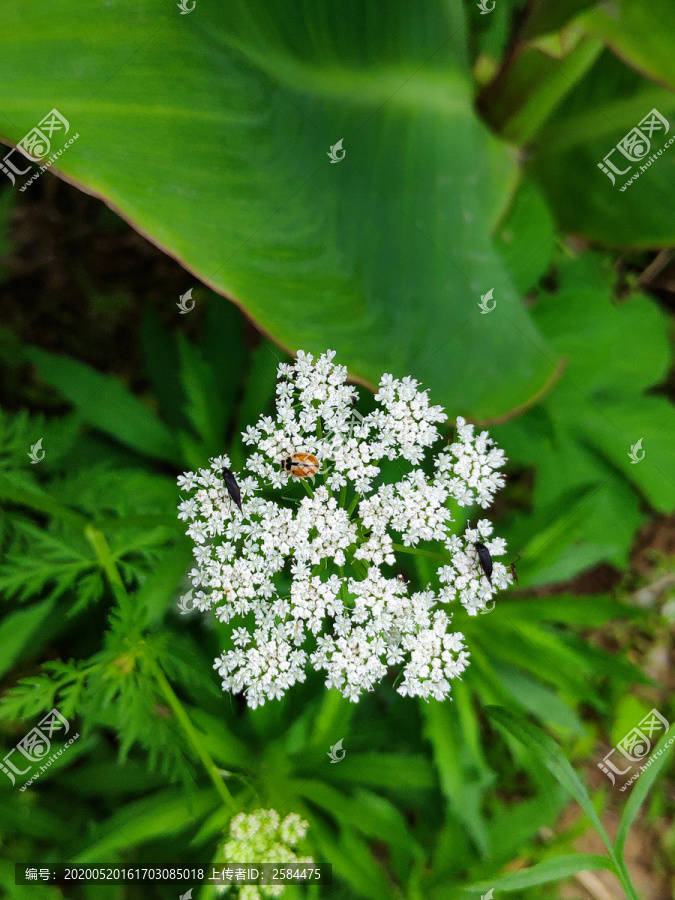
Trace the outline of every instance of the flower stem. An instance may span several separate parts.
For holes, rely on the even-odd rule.
[[[221,775],[215,764],[201,742],[198,734],[179,699],[176,695],[159,665],[154,659],[150,658],[148,662],[153,671],[154,676],[163,694],[194,749],[201,760],[222,800],[235,811],[238,809],[237,805],[225,784]]]
[[[360,496],[357,492],[351,503],[348,509],[348,514],[350,518],[353,511],[357,505],[360,499]]]
[[[439,553],[422,549],[396,544],[392,545],[394,551],[406,553],[413,555],[423,556],[447,563],[450,563],[450,558]]]
[[[347,581],[346,583],[345,576],[344,567],[339,567],[340,581],[341,581],[340,594],[343,604],[346,608],[347,605],[348,597]]]

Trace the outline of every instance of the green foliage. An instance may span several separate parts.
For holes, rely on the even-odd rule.
[[[19,521],[16,525],[16,539],[8,549],[4,562],[0,569],[0,589],[10,598],[27,599],[46,590],[53,599],[57,598],[66,591],[73,591],[77,585],[81,600],[85,602],[97,599],[103,591],[102,579],[87,577],[95,574],[96,564],[83,537],[72,542],[80,546],[71,546],[67,542],[32,524]]]
[[[152,415],[150,411],[121,385],[117,379],[97,373],[82,363],[32,348],[26,352],[26,357],[38,367],[42,377],[56,388],[76,406],[84,421],[123,442],[140,452],[162,459],[172,461],[175,455],[174,444],[170,431]]]
[[[675,163],[672,144],[624,193],[619,189],[634,172],[641,172],[637,163],[616,166],[626,174],[615,176],[616,185],[597,167],[617,143],[655,108],[670,122],[674,108],[672,92],[648,83],[605,50],[547,119],[534,138],[531,159],[526,169],[542,188],[559,224],[565,231],[573,231],[592,241],[614,246],[647,248],[672,244],[674,239],[673,223],[663,198],[673,198],[673,174]],[[664,148],[667,139],[662,130],[653,134],[648,158],[655,152]],[[578,203],[579,191],[583,193],[584,203]],[[617,160],[621,154],[617,151],[612,158]]]
[[[667,0],[656,0],[647,4],[636,0],[618,0],[617,8],[614,12],[600,5],[591,10],[582,20],[587,29],[615,48],[620,57],[628,61],[634,68],[648,76],[656,82],[675,90],[675,60],[673,56],[673,36],[669,29],[662,27],[672,9]]]
[[[586,0],[498,3],[489,16],[453,3],[329,4],[198,0],[198,13],[173,17],[155,0],[134,8],[51,2],[6,10],[0,57],[7,133],[16,141],[55,105],[82,136],[58,162],[69,177],[101,195],[234,305],[197,286],[200,326],[143,309],[128,379],[79,360],[0,330],[6,411],[0,410],[0,731],[5,755],[54,706],[81,736],[27,791],[0,781],[0,833],[7,861],[201,864],[216,857],[235,808],[298,811],[310,822],[310,852],[334,867],[335,884],[307,897],[450,900],[501,890],[531,900],[554,896],[554,882],[591,868],[612,870],[635,900],[623,850],[640,809],[655,810],[655,783],[673,756],[666,748],[628,793],[613,843],[601,824],[606,795],[590,796],[576,769],[596,756],[599,734],[618,740],[643,714],[650,680],[633,661],[588,634],[655,628],[649,615],[608,595],[505,596],[485,617],[454,610],[453,623],[466,635],[472,662],[449,703],[414,703],[395,694],[392,677],[355,706],[311,676],[280,702],[253,711],[221,691],[212,661],[230,638],[230,629],[211,616],[181,615],[177,602],[190,588],[191,547],[176,516],[176,475],[226,451],[238,471],[244,460],[241,430],[271,408],[282,349],[336,350],[354,377],[372,386],[384,371],[416,376],[449,413],[484,420],[510,459],[504,507],[495,511],[496,533],[505,535],[524,589],[562,582],[603,561],[624,570],[640,524],[675,507],[671,465],[675,420],[667,388],[672,359],[668,316],[636,283],[649,257],[605,249],[651,247],[672,241],[672,155],[664,157],[624,193],[596,167],[613,145],[653,108],[673,113],[673,45],[664,1],[616,0],[615,9]],[[573,853],[580,826],[543,843],[540,833],[555,826],[571,797],[581,805],[609,855]],[[0,192],[0,262],[11,250],[6,238],[14,194]],[[428,583],[428,561],[418,555],[403,574],[418,588]],[[81,887],[84,900],[121,900],[121,889]],[[0,883],[12,898],[29,897],[0,861]],[[29,414],[12,395],[23,378],[34,384]],[[475,308],[480,295],[493,287],[498,305],[488,317]],[[332,166],[324,154],[342,136],[347,156]],[[341,739],[348,754],[337,766],[326,751]],[[256,338],[237,306],[276,341]],[[56,900],[56,890],[35,884],[30,897]],[[606,248],[592,251],[562,232],[588,237]],[[175,897],[176,889],[156,885],[142,896]],[[40,440],[46,457],[32,465],[27,451]],[[646,456],[634,465],[627,453],[640,439]],[[116,294],[116,310],[132,312],[130,298]],[[91,307],[110,312],[107,298],[97,295]]]
[[[560,255],[555,266],[557,291],[540,291],[532,313],[551,343],[566,361],[564,377],[535,409],[493,431],[510,459],[535,467],[536,475],[531,510],[514,520],[510,541],[521,549],[523,583],[533,585],[563,580],[603,560],[624,568],[636,528],[645,521],[644,504],[667,513],[675,504],[675,487],[668,462],[675,439],[675,422],[670,401],[653,393],[667,375],[671,360],[666,318],[652,301],[637,291],[618,299],[614,272],[607,256],[587,254],[576,259]],[[642,438],[645,461],[633,465],[628,451]]]
[[[214,288],[241,303],[254,321],[286,348],[322,351],[330,345],[358,378],[374,386],[383,372],[416,373],[451,410],[480,417],[499,415],[531,401],[554,375],[555,354],[537,352],[544,342],[523,306],[489,235],[511,196],[517,173],[508,148],[494,140],[473,110],[472,83],[464,39],[466,25],[461,7],[424,0],[410,28],[410,5],[399,0],[371,12],[358,0],[332,7],[315,1],[289,15],[285,0],[228,3],[210,7],[208,27],[200,27],[193,15],[168,25],[163,1],[145,0],[133,12],[134,35],[143,52],[129,55],[127,34],[118,10],[80,2],[11,13],[6,29],[13,39],[0,43],[0,82],[11,84],[12,138],[18,140],[51,108],[78,107],[71,126],[82,135],[58,161],[64,172],[87,188],[100,192],[146,233]],[[60,51],[76,62],[45,95],[40,76],[25,64],[25,48],[46,61],[54,48],[35,46],[35,34],[46,34],[53,15],[59,15]],[[505,329],[476,308],[482,294],[494,285],[514,327]],[[134,429],[136,440],[169,456],[172,448],[150,421],[148,435]],[[515,354],[522,365],[490,382],[481,377],[486,357],[493,372],[506,372]],[[347,158],[331,165],[326,153],[342,137]],[[93,30],[105,36],[105,54],[93,50],[85,38]],[[101,97],[85,86],[105,82],[107,113],[101,118]],[[414,188],[402,174],[411,168],[416,173]],[[10,74],[23,68],[20,85]],[[133,428],[117,423],[122,435]]]
[[[85,819],[99,796],[106,795],[110,808],[87,836],[77,829],[58,853],[80,863],[137,858],[180,836],[193,835],[193,846],[185,858],[202,859],[226,828],[229,814],[200,775],[199,758],[172,705],[180,701],[203,751],[227,772],[237,802],[300,810],[311,823],[315,855],[330,862],[358,897],[393,898],[390,876],[413,893],[442,898],[448,895],[444,885],[490,877],[544,824],[554,821],[564,801],[533,763],[521,758],[536,791],[518,816],[493,794],[501,765],[489,750],[482,706],[495,700],[514,710],[525,710],[559,733],[570,736],[584,729],[572,708],[580,702],[599,703],[588,681],[611,669],[616,683],[630,683],[638,673],[605,654],[587,656],[581,643],[552,623],[599,624],[617,614],[613,602],[548,604],[538,601],[498,607],[490,616],[457,621],[472,645],[474,659],[465,683],[458,683],[452,704],[420,704],[420,727],[406,730],[412,707],[396,695],[365,701],[357,707],[327,693],[317,680],[284,705],[288,719],[272,704],[254,712],[235,712],[210,675],[216,645],[208,629],[166,612],[182,589],[189,556],[172,513],[178,495],[167,479],[146,470],[146,455],[139,450],[136,467],[112,468],[97,452],[73,473],[66,453],[58,458],[58,468],[38,485],[6,489],[11,506],[8,552],[0,575],[5,596],[18,598],[34,616],[20,629],[15,612],[7,618],[8,664],[36,659],[53,632],[40,627],[57,619],[79,648],[70,662],[47,662],[6,692],[0,714],[7,722],[33,721],[55,706],[68,718],[79,720],[84,741],[49,779],[63,788],[77,775],[77,794]],[[100,744],[105,734],[115,734],[120,764],[149,773],[147,789],[131,780],[119,797],[135,798],[119,808],[100,768],[111,753]],[[264,344],[256,355],[258,384],[243,394],[239,411],[224,407],[218,428],[254,413],[254,395],[268,405],[275,374]],[[207,444],[215,419],[195,412],[195,367],[181,367],[183,407],[177,413],[191,423],[196,442]],[[344,735],[348,756],[326,772],[325,747]],[[391,848],[393,869],[387,876],[369,847],[374,842]],[[559,864],[543,859],[531,872],[561,874],[577,870],[563,859]],[[25,416],[6,420],[7,433],[33,433]],[[84,632],[78,623],[85,608],[93,612],[99,628]],[[111,582],[110,566],[92,527],[107,547],[121,583]],[[166,673],[182,700],[167,695],[157,666]],[[192,805],[189,818],[179,813],[186,788]],[[463,834],[464,850],[455,857],[448,849]],[[102,404],[120,395],[104,386]],[[182,357],[200,359],[195,344]],[[116,444],[110,441],[106,452],[115,460]],[[216,402],[207,391],[201,409]],[[385,719],[378,708],[383,701],[389,708]]]
[[[565,875],[584,870],[602,868],[612,870],[621,883],[628,900],[637,900],[638,895],[630,880],[624,858],[625,843],[629,828],[661,769],[665,766],[672,752],[672,747],[666,751],[666,734],[662,737],[655,749],[656,758],[646,773],[642,773],[622,815],[616,837],[612,844],[602,824],[589,795],[564,754],[554,742],[524,719],[497,707],[485,710],[500,726],[528,748],[531,753],[545,764],[559,782],[581,806],[607,849],[609,856],[584,854],[550,859],[521,873],[511,873],[491,882],[490,886],[497,890],[510,891],[559,879]],[[473,886],[476,892],[488,884],[478,884]]]

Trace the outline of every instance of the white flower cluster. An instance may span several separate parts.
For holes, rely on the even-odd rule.
[[[505,553],[504,540],[490,537],[493,525],[485,518],[459,536],[452,533],[452,509],[477,504],[486,509],[505,480],[498,470],[506,460],[485,432],[475,436],[473,427],[458,417],[455,442],[440,449],[423,470],[427,450],[440,439],[436,424],[447,421],[441,406],[429,406],[428,397],[415,380],[384,375],[375,398],[379,407],[364,417],[354,411],[357,391],[346,383],[347,372],[328,351],[317,360],[301,351],[294,365],[280,364],[276,418],[264,417],[244,432],[245,443],[255,446],[243,473],[236,473],[242,500],[241,514],[228,496],[220,471],[231,464],[225,455],[212,460],[210,468],[179,477],[179,487],[194,495],[180,504],[179,518],[190,523],[187,532],[195,544],[196,567],[191,571],[195,606],[203,611],[214,608],[221,622],[232,623],[232,646],[215,661],[225,690],[244,691],[251,707],[282,696],[291,685],[304,680],[307,665],[326,672],[326,683],[354,701],[384,677],[388,666],[402,667],[399,694],[444,699],[469,662],[462,634],[451,631],[445,604],[458,600],[472,616],[485,607],[495,592],[513,581],[505,566],[495,560],[490,582],[479,565],[475,542],[482,542],[493,557]],[[404,553],[420,553],[438,559],[437,584],[414,592],[396,570]],[[298,454],[312,454],[319,470],[286,470],[279,463]]]
[[[314,865],[312,857],[298,857],[294,851],[295,845],[305,837],[308,829],[308,823],[295,813],[288,814],[283,820],[275,809],[259,809],[250,814],[242,813],[235,815],[230,824],[230,838],[223,848],[225,860],[237,863],[253,862],[257,864],[272,863],[284,867],[296,864]],[[239,889],[239,900],[260,900],[264,897],[281,896],[286,888],[282,885],[242,885]],[[220,893],[226,893],[233,885],[217,884]]]

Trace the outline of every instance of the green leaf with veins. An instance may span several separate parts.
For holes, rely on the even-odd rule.
[[[64,175],[99,196],[217,291],[234,300],[274,340],[292,351],[335,349],[354,377],[373,387],[384,372],[417,377],[450,412],[481,419],[504,414],[533,401],[555,376],[556,360],[530,318],[492,243],[491,232],[508,204],[518,177],[513,154],[493,137],[474,112],[472,78],[465,45],[465,10],[459,5],[423,0],[411,17],[409,2],[395,0],[385,5],[315,0],[290,8],[286,0],[200,0],[198,13],[181,17],[162,0],[141,0],[131,9],[85,0],[49,0],[26,8],[8,7],[0,43],[0,78],[5,137],[17,142],[54,107],[80,136],[56,161]],[[87,418],[109,431],[108,405],[129,411],[129,426],[119,422],[120,438],[145,453],[175,460],[175,444],[150,414],[134,406],[101,377],[88,376]],[[476,304],[489,288],[497,290],[498,312],[484,317]],[[82,370],[53,373],[72,382],[67,393],[75,401]],[[342,138],[346,157],[332,165],[327,150]],[[148,426],[131,430],[132,416]]]

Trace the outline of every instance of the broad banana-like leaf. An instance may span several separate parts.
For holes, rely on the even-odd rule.
[[[0,37],[0,132],[9,144],[21,142],[41,164],[51,166],[90,193],[99,195],[150,239],[239,306],[279,344],[292,351],[335,349],[355,379],[374,386],[383,372],[419,377],[451,414],[490,420],[532,402],[554,376],[558,361],[531,320],[492,243],[492,232],[507,209],[518,175],[511,152],[490,134],[474,112],[471,74],[465,51],[465,15],[481,15],[458,4],[427,0],[411,5],[403,0],[309,0],[293,5],[284,0],[197,0],[182,7],[167,0],[140,0],[132,5],[116,0],[42,0],[34,4],[7,5]],[[490,289],[497,306],[486,316],[477,305]],[[39,171],[35,165],[27,175],[14,174],[17,192]],[[10,158],[18,169],[32,165],[16,152]]]

